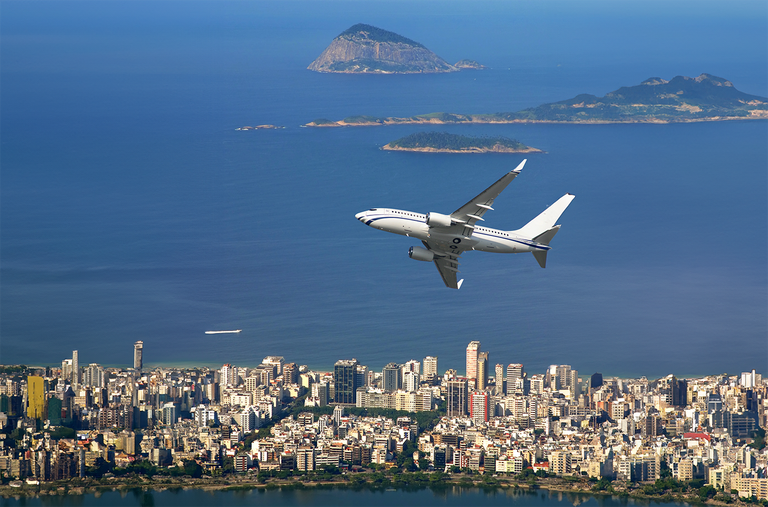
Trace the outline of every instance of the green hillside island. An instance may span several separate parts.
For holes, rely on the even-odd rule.
[[[457,153],[541,153],[541,150],[527,146],[519,141],[504,137],[474,137],[438,132],[424,132],[410,135],[393,141],[381,148],[385,150],[422,152]]]
[[[588,124],[611,123],[667,123],[759,119],[768,119],[768,98],[747,94],[736,90],[730,81],[707,74],[703,74],[696,78],[678,76],[669,81],[658,78],[651,78],[635,86],[621,88],[602,97],[586,94],[579,95],[571,99],[509,113],[469,114],[434,113],[409,117],[386,117],[354,116],[338,121],[323,119],[312,121],[307,126],[323,127],[404,124],[509,123],[583,123]]]

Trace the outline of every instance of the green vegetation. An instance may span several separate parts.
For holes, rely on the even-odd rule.
[[[49,429],[43,431],[50,434],[50,438],[56,440],[63,439],[72,439],[76,438],[76,431],[70,427],[62,426],[56,426]]]
[[[375,27],[371,25],[359,23],[353,26],[340,34],[337,38],[346,38],[348,39],[360,37],[361,33],[365,34],[366,38],[374,42],[385,43],[398,43],[423,48],[424,46],[412,40],[395,33]]]
[[[331,120],[325,119],[326,118],[321,118],[312,121],[310,123],[316,126],[324,126],[337,125],[337,123]]]
[[[7,374],[22,373],[26,372],[28,367],[25,365],[0,365],[0,374]]]
[[[417,150],[430,149],[441,151],[526,151],[531,149],[518,141],[504,137],[472,137],[440,132],[425,132],[412,134],[403,138],[391,142],[386,146],[391,149]]]
[[[755,449],[761,450],[766,446],[765,435],[765,429],[758,428],[752,432],[753,441],[749,446]]]
[[[350,124],[359,124],[378,123],[382,123],[382,119],[372,116],[359,115],[357,116],[351,116],[344,119],[343,122]]]

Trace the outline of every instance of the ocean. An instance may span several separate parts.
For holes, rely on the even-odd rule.
[[[354,357],[374,370],[387,363],[438,355],[440,368],[463,371],[466,343],[478,339],[494,363],[522,362],[529,373],[541,373],[550,364],[570,364],[582,374],[659,377],[670,373],[686,376],[768,370],[768,121],[748,121],[663,125],[520,125],[410,126],[322,129],[300,127],[316,118],[341,119],[349,115],[406,116],[440,111],[466,113],[513,111],[586,93],[599,95],[655,77],[708,73],[728,79],[741,91],[768,97],[768,6],[763,2],[443,2],[290,0],[283,2],[88,2],[1,2],[0,36],[0,362],[55,366],[79,349],[80,363],[131,367],[133,341],[144,340],[145,365],[255,366],[268,354],[327,371],[337,359]],[[407,249],[418,242],[362,226],[353,215],[372,206],[450,213],[523,160],[518,154],[459,155],[385,152],[379,147],[406,134],[431,129],[478,136],[509,136],[546,152],[529,156],[524,171],[497,200],[484,225],[506,230],[519,228],[567,191],[577,196],[563,216],[545,271],[528,255],[464,254],[459,292],[446,289],[434,267],[408,259]],[[341,75],[313,73],[305,69],[337,35],[360,21],[415,39],[451,63],[467,57],[490,67],[486,70],[434,75]],[[278,130],[236,131],[238,127],[262,124],[285,126]],[[204,330],[243,329],[236,335],[204,335]]]

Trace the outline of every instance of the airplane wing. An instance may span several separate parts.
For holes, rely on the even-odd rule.
[[[521,171],[527,160],[526,158],[513,170],[503,176],[497,181],[466,204],[451,214],[453,221],[463,226],[463,235],[470,238],[474,229],[474,224],[478,221],[483,221],[482,217],[486,211],[491,210],[493,202],[507,186]]]
[[[449,248],[447,244],[440,243],[433,241],[422,241],[426,248],[435,254],[434,262],[446,286],[450,288],[459,289],[463,283],[463,279],[457,281],[457,277],[459,264],[459,257],[464,250],[459,248],[453,249]]]

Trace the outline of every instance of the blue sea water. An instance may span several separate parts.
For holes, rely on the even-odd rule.
[[[254,366],[269,354],[321,369],[350,356],[377,370],[388,362],[439,355],[440,367],[463,370],[466,343],[479,339],[494,363],[522,362],[533,374],[554,363],[568,363],[583,373],[632,376],[696,375],[756,369],[768,374],[768,121],[668,125],[476,125],[439,128],[467,135],[506,135],[547,152],[530,156],[524,172],[497,200],[485,224],[500,229],[517,229],[567,191],[576,194],[543,271],[529,255],[501,256],[470,252],[462,257],[462,290],[446,290],[433,266],[407,259],[412,240],[362,227],[353,214],[373,206],[450,213],[520,162],[523,156],[392,153],[378,149],[389,141],[430,127],[410,126],[311,130],[299,126],[318,118],[338,119],[357,114],[402,116],[440,111],[467,113],[512,111],[585,93],[598,95],[654,77],[696,76],[704,72],[730,79],[740,91],[768,96],[768,6],[763,2],[408,2],[295,0],[284,2],[1,2],[0,32],[0,363],[57,364],[78,348],[82,364],[131,365],[133,341],[144,340],[147,364]],[[305,68],[339,33],[358,21],[369,23],[415,39],[451,62],[468,57],[491,67],[486,71],[438,75],[372,76],[317,74]],[[235,131],[239,126],[271,123],[287,127],[281,130]],[[244,329],[239,335],[204,335],[209,329]]]

